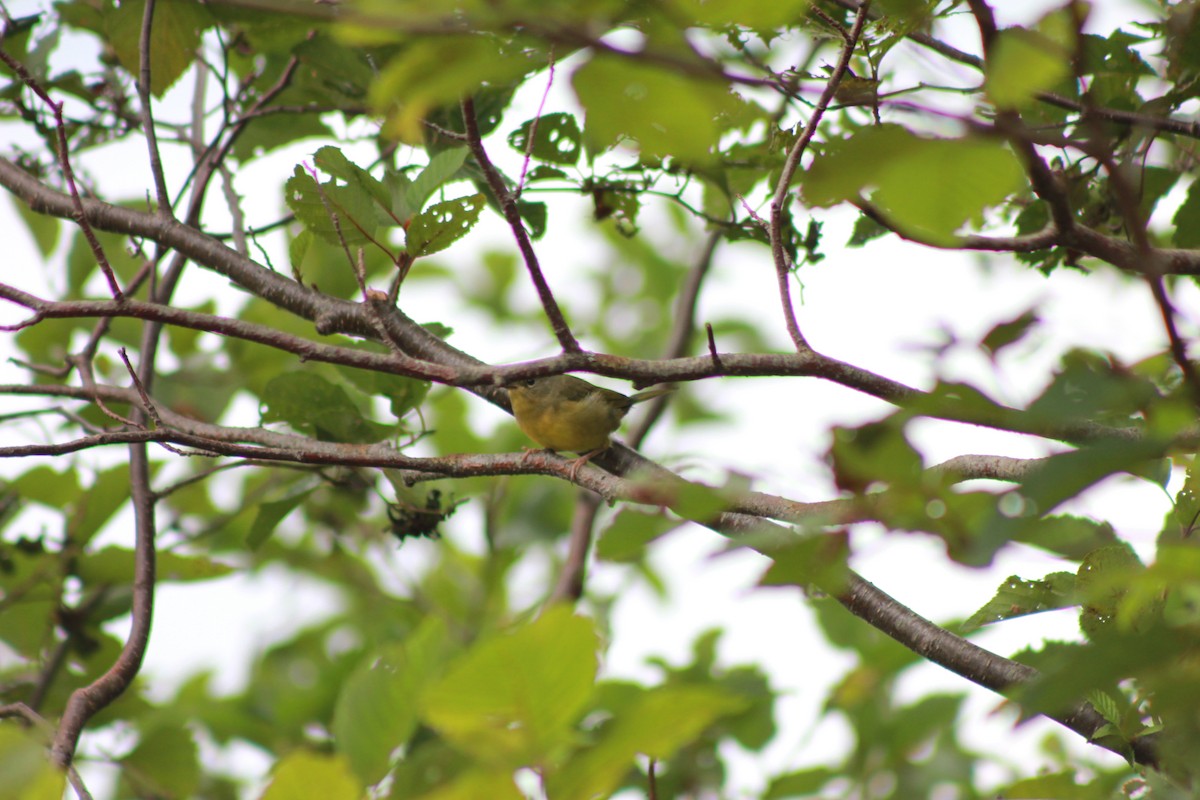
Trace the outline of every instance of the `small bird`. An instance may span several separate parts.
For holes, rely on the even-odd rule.
[[[552,451],[566,451],[580,454],[571,467],[569,479],[574,480],[578,469],[610,446],[610,436],[633,405],[671,392],[675,387],[662,387],[643,391],[630,396],[597,386],[571,375],[557,375],[521,381],[507,388],[516,422],[524,433],[543,447]]]

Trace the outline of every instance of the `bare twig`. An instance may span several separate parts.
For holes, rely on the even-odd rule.
[[[108,283],[111,295],[119,302],[124,296],[113,270],[83,208],[83,202],[80,196],[71,164],[62,111],[62,103],[56,103],[18,60],[12,58],[0,47],[0,60],[17,74],[21,79],[52,111],[56,124],[57,158],[68,188],[71,204],[71,213],[60,215],[70,218],[78,224],[100,268]]]
[[[597,512],[600,505],[600,496],[590,492],[582,491],[578,493],[568,539],[568,551],[561,571],[555,585],[545,603],[546,608],[560,602],[577,602],[582,596],[588,555],[595,528]]]
[[[846,71],[867,19],[871,0],[865,0],[856,13],[856,18],[842,49],[840,58],[819,99],[805,128],[788,153],[771,202],[769,229],[772,256],[775,264],[778,288],[786,325],[794,346],[798,352],[812,350],[799,328],[791,298],[790,286],[791,266],[783,241],[783,229],[785,213],[790,197],[790,184],[803,154],[816,131],[824,112],[829,105]]]
[[[151,103],[151,48],[153,20],[155,9],[155,0],[145,0],[139,43],[139,70],[137,88],[141,106],[140,111],[144,135],[147,143],[149,160],[156,191],[157,213],[165,217],[174,217],[163,169]]]

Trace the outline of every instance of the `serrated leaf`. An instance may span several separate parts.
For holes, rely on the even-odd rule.
[[[333,181],[320,184],[299,165],[285,184],[285,202],[305,228],[331,244],[361,245],[370,241],[377,226],[377,215],[374,197],[361,185],[338,185]]]
[[[406,249],[409,255],[415,258],[428,255],[443,250],[468,233],[478,219],[485,199],[481,193],[440,203],[414,216],[407,230]]]
[[[988,624],[1055,609],[1073,606],[1077,601],[1075,595],[1075,575],[1068,572],[1056,572],[1037,580],[1024,580],[1016,576],[1010,576],[1000,585],[995,596],[963,623],[963,629],[968,632]]]
[[[314,164],[324,172],[343,181],[348,185],[357,186],[365,191],[383,208],[388,208],[389,194],[382,182],[375,178],[366,170],[349,160],[339,148],[327,145],[318,149],[314,155]]]
[[[206,5],[188,0],[161,0],[155,4],[150,44],[151,94],[160,98],[190,66],[201,43],[202,32],[214,21]],[[144,14],[145,0],[127,0],[104,13],[103,22],[108,41],[121,64],[131,75],[138,76],[140,68],[140,39]]]

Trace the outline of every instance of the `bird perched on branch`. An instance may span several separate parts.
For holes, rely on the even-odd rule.
[[[581,454],[571,466],[570,479],[575,480],[578,469],[610,446],[610,436],[633,405],[671,392],[675,387],[663,387],[641,391],[630,397],[570,375],[556,375],[524,380],[507,387],[514,415],[520,429],[535,442],[550,451],[566,451]]]

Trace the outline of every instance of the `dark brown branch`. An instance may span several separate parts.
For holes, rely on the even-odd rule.
[[[561,348],[568,353],[581,352],[581,348],[568,326],[544,276],[522,219],[515,199],[506,186],[503,178],[490,160],[482,142],[472,99],[466,98],[460,103],[469,147],[485,178],[487,184],[511,229],[543,308]]]

